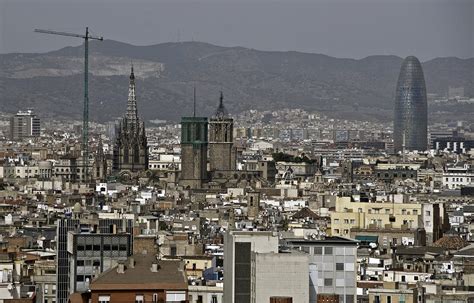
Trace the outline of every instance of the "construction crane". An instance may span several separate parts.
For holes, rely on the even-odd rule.
[[[89,171],[89,107],[88,84],[88,59],[89,47],[88,45],[89,39],[103,41],[103,37],[99,36],[93,36],[89,34],[88,26],[86,28],[85,35],[47,30],[37,29],[33,30],[36,32],[41,33],[59,35],[80,38],[84,39],[85,43],[84,44],[85,49],[84,56],[84,93],[83,116],[82,143],[83,171],[84,177],[84,181],[88,183]]]

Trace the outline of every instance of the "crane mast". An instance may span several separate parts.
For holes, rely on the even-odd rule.
[[[40,33],[59,35],[80,38],[84,39],[84,45],[85,49],[84,54],[84,93],[83,116],[82,139],[82,164],[83,166],[82,171],[84,175],[84,182],[88,182],[89,174],[89,107],[88,82],[88,66],[89,44],[88,46],[89,39],[103,41],[103,37],[99,36],[93,36],[89,34],[88,26],[84,35],[64,32],[53,31],[49,30],[35,29],[35,32]]]

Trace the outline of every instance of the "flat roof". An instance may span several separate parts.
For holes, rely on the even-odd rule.
[[[332,237],[326,237],[323,239],[318,240],[314,239],[291,238],[283,239],[283,241],[287,243],[293,244],[320,245],[332,244],[339,245],[347,245],[356,246],[359,242],[359,241],[351,239],[340,237],[334,236],[330,236]]]

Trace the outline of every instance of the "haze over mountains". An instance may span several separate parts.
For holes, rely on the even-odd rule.
[[[248,109],[275,109],[285,107],[316,110],[341,117],[363,119],[391,119],[395,89],[402,58],[394,56],[371,56],[360,60],[336,58],[324,55],[295,52],[272,52],[236,47],[222,47],[200,42],[167,43],[149,46],[135,46],[111,40],[90,43],[90,116],[92,120],[109,121],[121,116],[125,110],[131,60],[137,77],[137,95],[140,114],[146,120],[157,119],[176,120],[183,115],[192,115],[192,90],[194,84],[197,89],[198,115],[210,115],[218,105],[219,91],[224,92],[226,106],[232,114]],[[20,109],[33,108],[43,117],[58,117],[80,119],[82,114],[83,90],[83,46],[65,48],[44,54],[0,54],[0,103],[3,111],[14,112]],[[474,96],[474,58],[460,59],[451,57],[435,59],[422,63],[428,92],[446,95],[449,86],[463,86],[467,95]],[[474,105],[442,106],[429,104],[430,111],[440,113],[445,117],[469,118],[474,109]]]

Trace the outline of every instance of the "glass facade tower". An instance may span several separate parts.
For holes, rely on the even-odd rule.
[[[421,64],[417,58],[413,56],[409,56],[403,61],[400,72],[397,85],[394,113],[394,147],[396,152],[401,151],[405,148],[405,150],[416,150],[423,151],[427,149],[427,97],[424,76]]]

